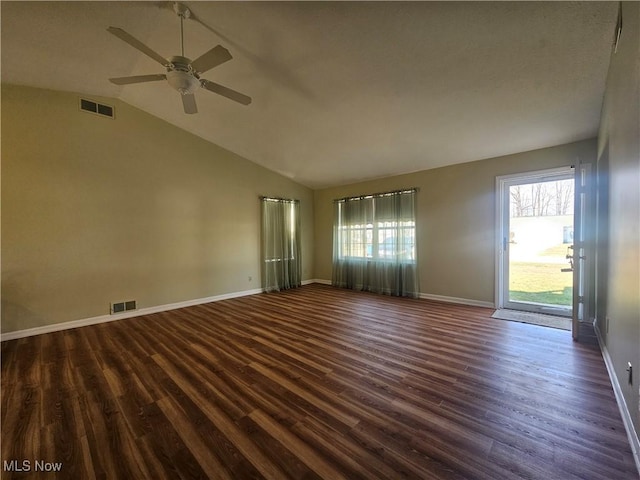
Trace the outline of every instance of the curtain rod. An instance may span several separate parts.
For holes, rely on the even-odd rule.
[[[281,202],[294,203],[299,203],[299,199],[290,199],[274,197],[264,196],[260,196],[259,198],[263,201]]]
[[[334,202],[342,202],[354,200],[363,200],[361,199],[380,197],[410,193],[414,193],[419,192],[420,189],[417,187],[412,187],[398,190],[364,195],[347,197],[336,199],[335,198]]]

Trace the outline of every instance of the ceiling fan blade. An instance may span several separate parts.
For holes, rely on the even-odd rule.
[[[194,60],[191,64],[191,66],[196,72],[201,73],[205,72],[233,58],[232,57],[228,50],[220,45],[216,46],[201,56]]]
[[[233,90],[229,88],[208,80],[201,79],[201,83],[202,87],[212,92],[219,94],[244,105],[249,105],[253,99],[245,95]]]
[[[167,76],[164,74],[153,74],[149,75],[144,75],[114,78],[110,78],[109,81],[117,85],[125,85],[130,84],[147,82],[165,80]]]
[[[111,26],[106,29],[111,33],[116,36],[122,40],[153,59],[165,67],[169,63],[167,60],[157,53],[135,38],[125,31],[120,28]]]
[[[195,94],[186,94],[181,96],[184,109],[184,112],[188,114],[194,114],[198,112],[195,98]]]

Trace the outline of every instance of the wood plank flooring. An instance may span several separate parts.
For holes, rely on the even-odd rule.
[[[489,318],[493,310],[360,293],[314,284],[286,292],[245,297],[2,343],[2,478],[128,479],[379,479],[635,479],[639,478],[599,348],[572,342],[570,332]],[[59,472],[43,472],[44,462],[61,463]],[[6,471],[11,467],[29,467],[27,472]]]

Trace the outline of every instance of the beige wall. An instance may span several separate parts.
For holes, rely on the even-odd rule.
[[[116,106],[115,121],[78,111],[78,95],[30,88],[2,85],[2,332],[7,332],[108,314],[110,302],[135,299],[142,308],[260,288],[260,194],[301,199],[304,280],[313,278],[313,191],[113,98],[101,101]]]
[[[142,308],[260,288],[259,194],[299,198],[302,202],[303,240],[303,278],[331,279],[333,198],[418,186],[419,267],[422,293],[493,303],[494,299],[495,176],[572,164],[578,156],[589,162],[595,157],[595,140],[311,192],[304,187],[121,102],[108,99],[103,102],[116,105],[115,121],[78,111],[78,97],[74,94],[2,85],[2,332],[7,332],[107,314],[110,302],[135,299]]]
[[[607,230],[602,237],[605,242],[599,253],[604,256],[604,262],[599,261],[598,284],[598,327],[611,358],[615,372],[636,430],[640,431],[640,210],[640,52],[638,39],[640,35],[640,4],[635,2],[623,2],[623,31],[617,53],[612,54],[602,114],[598,148],[600,153],[599,178],[601,184],[609,184],[609,202],[600,202],[605,208],[600,215],[609,215],[608,221],[603,217]],[[633,365],[633,385],[628,384],[627,362]]]
[[[476,301],[494,303],[496,223],[496,176],[525,172],[574,164],[578,157],[587,162],[595,162],[596,139],[571,144],[496,158],[467,163],[372,181],[314,191],[315,223],[315,272],[318,279],[331,279],[332,245],[332,199],[348,196],[380,192],[409,187],[419,187],[417,212],[419,273],[422,293]]]

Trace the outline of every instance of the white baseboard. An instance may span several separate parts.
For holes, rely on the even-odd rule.
[[[109,315],[105,315],[37,327],[0,334],[0,341],[4,341],[53,332],[124,319],[182,308],[207,303],[261,293],[263,289],[253,289],[244,291],[230,293],[158,306],[144,308],[132,311]],[[493,303],[461,298],[420,293],[420,298],[465,305],[494,308]],[[331,286],[331,281],[324,279],[310,279],[302,281],[302,285],[317,283]]]
[[[254,289],[230,293],[203,298],[145,308],[117,314],[105,315],[37,327],[0,334],[0,341],[5,341],[43,334],[102,323],[167,311],[192,306],[261,293],[263,289]],[[460,298],[420,293],[419,297],[421,298],[466,305],[494,308],[493,303]],[[317,283],[330,286],[332,281],[324,279],[310,279],[302,281],[302,285]]]
[[[418,298],[457,304],[482,307],[489,308],[495,308],[494,303],[463,298],[435,295],[434,294],[420,293]],[[332,282],[330,280],[320,279],[314,279],[307,282],[310,283],[317,283],[327,285],[332,285]]]
[[[0,334],[0,341],[5,341],[48,333],[69,329],[92,325],[157,313],[223,300],[262,293],[263,289],[258,289],[246,290],[197,299],[151,307],[115,314],[105,315],[48,325],[10,332]],[[331,284],[330,281],[314,279],[301,281],[302,285],[316,283]]]
[[[228,293],[209,297],[145,308],[135,310],[116,314],[104,315],[88,318],[37,327],[5,333],[0,334],[0,341],[5,341],[59,331],[91,325],[119,320],[156,313],[223,300],[261,293],[263,289],[254,289],[244,291]]]
[[[419,298],[450,303],[481,307],[490,308],[495,308],[495,305],[491,302],[482,301],[462,298],[437,295],[424,293],[420,293]]]
[[[636,431],[620,385],[616,375],[612,360],[601,335],[601,333],[596,322],[595,327],[595,331],[603,357],[613,388],[616,399],[628,437],[638,472],[640,475],[640,440]]]

